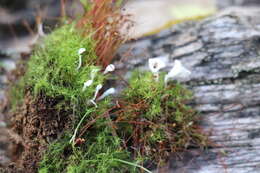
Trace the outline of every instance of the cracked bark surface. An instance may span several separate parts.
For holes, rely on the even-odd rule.
[[[260,1],[258,0],[224,0],[226,1],[221,0],[217,0],[216,3],[217,7],[222,9],[225,8],[232,6],[254,6],[258,5],[259,7]]]
[[[210,138],[215,145],[204,153],[199,153],[195,150],[182,154],[182,158],[173,158],[169,165],[168,172],[207,173],[220,173],[224,172],[237,173],[256,173],[260,172],[260,21],[258,20],[260,16],[260,8],[235,8],[228,9],[216,15],[198,22],[189,22],[177,25],[156,35],[131,42],[123,46],[118,54],[125,60],[116,63],[122,73],[134,68],[147,69],[147,59],[152,57],[163,56],[169,59],[168,69],[172,67],[174,59],[179,59],[186,67],[192,71],[192,74],[186,82],[187,86],[193,90],[194,94],[194,99],[193,106],[200,111],[203,118],[201,123],[205,131],[210,132]],[[125,53],[131,51],[131,58]]]

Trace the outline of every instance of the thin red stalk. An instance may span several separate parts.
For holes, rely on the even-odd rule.
[[[113,5],[113,0],[94,0],[92,7],[84,16],[78,23],[78,28],[84,28],[88,23],[88,27],[90,24],[94,30],[97,30],[92,38],[96,41],[96,46],[95,50],[98,57],[96,64],[105,67],[111,63],[117,50],[126,40],[123,36],[119,35],[118,29],[123,24],[130,21],[123,16],[119,13],[119,8]],[[88,34],[90,30],[86,29],[82,34]]]

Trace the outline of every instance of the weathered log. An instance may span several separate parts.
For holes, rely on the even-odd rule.
[[[208,173],[220,173],[224,172],[237,173],[256,173],[260,172],[260,66],[260,21],[258,20],[260,16],[260,8],[233,8],[219,14],[201,21],[195,22],[189,22],[175,26],[156,35],[131,42],[123,46],[119,52],[119,55],[124,58],[124,62],[118,62],[117,66],[123,72],[129,71],[129,69],[138,68],[147,69],[147,59],[153,57],[166,55],[169,56],[169,69],[175,59],[181,60],[185,66],[191,70],[192,74],[186,83],[188,87],[192,89],[194,93],[194,101],[193,106],[200,111],[203,118],[201,124],[205,131],[210,132],[210,138],[214,145],[204,153],[199,153],[195,150],[186,153],[182,153],[180,158],[173,158],[169,165],[170,169],[169,172]],[[131,50],[131,58],[127,58],[127,53]]]
[[[217,7],[221,9],[233,6],[253,6],[260,5],[260,1],[258,0],[224,0],[226,1],[220,0],[216,0],[216,5],[219,6]]]

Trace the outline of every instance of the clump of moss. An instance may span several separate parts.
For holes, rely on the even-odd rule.
[[[148,158],[149,161],[153,161],[157,164],[162,164],[167,160],[171,153],[178,151],[182,151],[189,147],[196,147],[205,146],[206,138],[197,126],[198,116],[197,112],[187,105],[192,97],[192,93],[178,83],[172,83],[166,87],[162,75],[158,82],[156,82],[152,73],[146,72],[135,71],[132,76],[129,82],[129,87],[125,89],[122,95],[122,99],[120,103],[121,108],[115,121],[116,122],[119,135],[124,138],[126,145],[132,147],[131,151],[137,156],[141,156],[144,158]]]
[[[96,75],[94,82],[85,92],[82,92],[82,88],[85,81],[91,78],[91,71],[94,69],[101,69],[95,65],[97,57],[94,50],[95,46],[95,41],[91,38],[91,32],[89,37],[83,37],[79,31],[75,29],[74,24],[66,25],[56,30],[45,38],[43,44],[36,47],[28,63],[28,68],[25,75],[13,90],[16,91],[25,88],[31,90],[35,96],[41,93],[51,97],[64,97],[64,100],[85,102],[87,98],[91,98],[96,85],[102,83],[104,79],[104,75]],[[82,57],[83,65],[78,71],[77,69],[79,62],[78,50],[83,47],[86,49]],[[18,99],[22,98],[22,92],[16,93],[13,92]]]
[[[76,30],[73,24],[68,24],[56,30],[50,35],[44,39],[42,45],[37,46],[28,63],[26,73],[11,91],[13,100],[12,100],[15,105],[22,103],[22,108],[26,108],[29,114],[23,115],[23,111],[18,107],[14,111],[14,121],[25,122],[29,120],[36,120],[38,125],[35,125],[35,121],[32,121],[33,124],[28,123],[19,125],[15,123],[14,130],[19,133],[29,132],[28,128],[34,128],[32,133],[37,134],[37,138],[32,141],[40,144],[38,148],[45,148],[48,143],[41,140],[44,138],[50,138],[45,134],[50,134],[57,137],[63,132],[67,131],[67,136],[72,136],[76,127],[81,119],[83,120],[83,124],[107,110],[111,103],[107,99],[99,102],[99,108],[89,114],[85,114],[93,109],[94,105],[88,101],[93,98],[97,84],[103,84],[106,77],[100,72],[96,72],[92,85],[88,86],[83,92],[84,83],[88,80],[92,79],[93,70],[101,70],[101,67],[96,66],[96,57],[94,49],[95,45],[95,41],[90,37],[82,37],[80,31]],[[58,139],[50,148],[46,154],[47,162],[43,161],[41,165],[40,171],[55,172],[59,172],[58,170],[64,169],[73,163],[80,163],[82,157],[76,157],[78,152],[68,153],[69,157],[74,157],[68,162],[64,162],[58,158],[64,158],[64,151],[67,146],[72,146],[70,140]],[[52,124],[51,118],[44,117],[46,112],[51,112],[53,117],[59,118],[56,123],[67,124],[62,127],[68,127],[70,128],[60,129],[49,132],[52,126],[59,127],[59,125]],[[78,50],[83,47],[86,50],[82,56],[82,65],[78,70],[79,59]],[[30,134],[26,134],[19,134],[26,138],[25,143],[31,143]],[[113,152],[111,145],[107,145],[107,150]],[[101,127],[94,135],[99,135],[99,132],[103,132]],[[38,103],[44,103],[47,105],[34,105]],[[42,128],[42,124],[46,124],[46,128]],[[28,98],[34,98],[28,103]],[[39,121],[46,118],[46,122]],[[29,157],[29,153],[23,153]],[[29,171],[33,171],[37,168],[33,168]],[[83,119],[81,118],[85,115],[88,115]],[[66,122],[60,122],[65,120],[70,120]],[[24,117],[21,121],[19,117]],[[26,149],[25,152],[31,152]],[[58,112],[53,114],[52,111]],[[34,113],[38,113],[37,117]],[[48,130],[47,126],[51,126]],[[54,169],[52,164],[55,164]],[[38,154],[41,155],[40,150]],[[49,119],[49,124],[47,124]]]
[[[86,138],[86,142],[83,146],[72,147],[68,142],[70,136],[67,136],[54,143],[50,146],[48,151],[44,157],[40,165],[41,167],[39,171],[40,173],[57,172],[80,173],[91,173],[95,172],[102,173],[113,172],[117,173],[126,172],[135,172],[133,167],[119,161],[122,159],[126,161],[132,162],[130,158],[130,153],[124,150],[121,146],[122,142],[119,138],[112,135],[110,129],[106,127],[98,128],[99,132],[94,136],[87,136],[91,138]]]
[[[25,99],[26,95],[21,95],[23,92],[34,98],[36,103],[43,103],[38,111],[37,106],[32,106],[34,110],[28,110],[27,119],[37,119],[37,116],[30,118],[30,111],[38,112],[40,117],[45,117],[42,112],[51,111],[55,111],[55,117],[70,116],[70,118],[59,118],[66,120],[72,120],[65,123],[62,135],[55,133],[56,140],[51,142],[39,165],[39,173],[57,172],[80,173],[133,172],[149,171],[141,166],[149,161],[160,165],[166,161],[172,152],[181,151],[189,147],[204,145],[205,139],[196,124],[198,117],[196,112],[186,105],[191,98],[190,92],[177,83],[171,84],[166,87],[162,77],[157,83],[153,77],[152,73],[138,71],[134,72],[129,82],[129,86],[114,101],[109,97],[97,102],[97,108],[90,101],[97,92],[96,87],[101,84],[105,85],[109,78],[101,72],[97,72],[94,78],[93,83],[83,90],[84,83],[93,78],[92,73],[95,69],[104,70],[104,66],[111,63],[111,49],[114,54],[116,49],[123,41],[121,37],[119,42],[112,38],[116,27],[112,31],[107,39],[103,30],[108,22],[105,14],[111,11],[108,1],[102,0],[103,6],[96,5],[92,17],[98,19],[94,28],[101,26],[99,32],[92,32],[93,28],[89,24],[89,19],[85,18],[81,20],[78,26],[88,27],[83,32],[72,24],[64,25],[45,38],[42,45],[38,45],[29,62],[25,75],[17,85],[19,98]],[[82,54],[82,65],[78,69],[79,59],[78,51],[81,47],[87,50]],[[106,5],[110,10],[101,10],[101,17],[94,15],[96,10]],[[40,134],[46,131],[35,128],[33,132]],[[48,143],[41,143],[39,135],[34,141],[46,145]],[[37,102],[37,98],[43,100],[45,102]],[[60,124],[65,122],[56,121]]]
[[[110,121],[105,114],[111,106],[111,102],[109,98],[103,100],[98,102],[98,108],[95,108],[89,101],[94,95],[97,84],[104,84],[107,77],[100,72],[96,74],[92,84],[84,92],[82,89],[86,81],[90,79],[92,71],[96,69],[102,69],[96,65],[96,57],[93,49],[95,41],[90,37],[86,38],[81,36],[75,29],[73,25],[65,25],[55,31],[44,40],[43,45],[38,46],[28,62],[28,69],[18,85],[22,86],[20,90],[33,95],[36,101],[40,97],[52,98],[58,102],[55,106],[55,110],[62,112],[64,109],[68,112],[72,112],[71,118],[75,121],[68,121],[70,129],[64,129],[65,137],[59,138],[49,146],[39,166],[39,172],[43,173],[48,172],[90,172],[88,173],[97,172],[103,173],[113,170],[113,172],[124,172],[132,170],[136,172],[136,166],[125,164],[132,162],[129,152],[122,148],[122,140],[117,136],[113,135],[113,129],[108,124]],[[77,139],[85,139],[81,146],[74,143],[70,143],[71,138],[75,130],[79,124],[79,130],[76,134]],[[79,62],[78,49],[82,47],[87,48],[82,57],[84,63],[78,71],[77,68]],[[94,123],[84,133],[84,127],[94,120]],[[69,116],[64,114],[60,116]]]
[[[39,173],[56,172],[81,173],[85,172],[89,173],[96,172],[100,173],[113,172],[139,172],[146,169],[140,165],[152,162],[157,165],[162,165],[169,157],[172,152],[181,151],[189,147],[197,146],[202,146],[206,140],[196,125],[198,118],[197,113],[186,104],[192,97],[190,92],[177,83],[172,83],[166,87],[162,75],[158,82],[155,81],[152,73],[146,72],[135,71],[129,81],[129,85],[116,100],[117,105],[109,98],[99,101],[97,108],[88,102],[94,95],[97,84],[105,84],[109,77],[98,71],[93,82],[84,92],[82,89],[84,83],[91,78],[91,74],[94,69],[102,69],[96,65],[97,58],[94,51],[95,41],[88,37],[81,37],[80,33],[70,24],[62,27],[58,29],[45,39],[42,46],[38,46],[32,56],[28,64],[28,69],[20,84],[24,87],[24,91],[29,90],[36,99],[40,96],[42,98],[47,97],[57,101],[55,104],[55,110],[63,112],[64,109],[73,114],[70,122],[69,129],[64,129],[62,137],[54,141],[47,149],[39,166]],[[79,62],[78,49],[83,47],[87,49],[82,56],[83,64],[79,70],[77,67]],[[73,142],[70,142],[74,135]]]
[[[95,45],[95,41],[90,37],[82,37],[80,33],[75,29],[73,25],[65,25],[55,31],[44,40],[44,44],[37,47],[29,62],[28,66],[28,70],[24,78],[24,82],[33,89],[35,95],[39,94],[40,92],[44,92],[46,95],[54,97],[59,96],[63,96],[65,100],[71,100],[76,99],[80,100],[88,98],[91,94],[92,97],[92,92],[97,84],[102,83],[103,79],[104,79],[102,75],[97,75],[94,81],[94,84],[90,86],[91,89],[82,92],[83,83],[87,80],[91,78],[91,71],[96,68],[95,63],[96,57],[94,49]],[[83,63],[82,67],[78,71],[77,67],[79,63],[79,59],[78,50],[83,47],[87,50],[83,54],[82,59]]]

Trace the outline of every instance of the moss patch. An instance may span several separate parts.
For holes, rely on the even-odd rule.
[[[41,159],[42,151],[46,150],[48,144],[52,141],[60,136],[65,129],[71,128],[72,116],[72,110],[65,109],[65,106],[61,109],[54,108],[60,103],[61,99],[48,97],[42,94],[34,98],[30,92],[28,91],[25,95],[23,102],[16,110],[12,115],[12,122],[14,122],[12,129],[20,136],[21,140],[15,141],[16,145],[13,151],[14,156],[14,160],[25,170],[29,172],[37,172],[38,167],[38,163]]]
[[[42,44],[37,47],[30,59],[27,66],[27,70],[25,74],[10,92],[13,106],[15,109],[13,116],[14,125],[13,130],[23,137],[24,141],[19,149],[23,153],[15,160],[19,160],[24,168],[34,173],[38,167],[38,162],[41,157],[41,152],[49,143],[58,138],[63,132],[67,131],[72,134],[78,123],[88,110],[94,106],[88,101],[93,98],[97,84],[103,84],[105,77],[101,72],[96,72],[92,85],[83,91],[84,82],[91,79],[91,74],[93,70],[101,69],[95,65],[96,61],[96,56],[94,51],[95,41],[90,37],[81,37],[80,32],[76,31],[74,25],[70,24],[60,28],[44,39]],[[105,100],[100,102],[99,110],[95,111],[91,118],[108,108],[109,102]],[[87,49],[82,56],[82,65],[78,70],[79,59],[78,50],[83,47]],[[33,163],[26,162],[31,159]],[[87,117],[85,122],[91,117]]]
[[[197,147],[204,146],[206,140],[196,125],[198,118],[197,113],[186,105],[191,98],[191,93],[179,84],[173,83],[165,87],[162,74],[158,83],[154,79],[151,72],[134,71],[128,86],[117,98],[108,97],[100,101],[95,100],[98,106],[94,106],[90,101],[96,93],[96,88],[98,84],[106,85],[109,80],[109,76],[102,73],[103,69],[95,64],[101,64],[95,54],[96,43],[92,38],[92,33],[83,37],[73,24],[69,24],[58,29],[45,38],[42,45],[38,45],[28,64],[28,69],[25,75],[17,85],[19,89],[13,93],[19,96],[14,103],[21,103],[22,107],[17,107],[14,116],[14,130],[25,139],[25,143],[21,143],[22,148],[19,160],[25,170],[43,173],[56,172],[81,173],[101,173],[112,172],[116,173],[149,171],[143,165],[150,168],[147,163],[153,163],[160,166],[167,161],[171,153],[184,150],[190,147]],[[102,70],[96,73],[92,84],[83,90],[84,83],[92,78],[93,70]],[[87,49],[82,56],[82,65],[78,70],[79,58],[78,51],[81,47]],[[99,91],[97,97],[104,91]]]
[[[73,25],[66,25],[61,28],[55,31],[49,36],[44,40],[44,44],[37,47],[28,65],[28,70],[24,79],[25,84],[32,88],[35,95],[40,94],[38,93],[43,92],[47,95],[52,97],[63,96],[65,100],[71,100],[75,99],[80,100],[87,98],[91,95],[94,88],[97,83],[101,83],[103,80],[103,76],[97,75],[94,82],[94,85],[92,85],[90,90],[86,90],[86,92],[82,92],[82,87],[84,83],[87,80],[91,78],[90,76],[92,69],[97,68],[95,65],[96,56],[94,51],[95,45],[95,41],[90,37],[82,37],[80,32],[76,31]],[[83,63],[82,67],[78,71],[77,68],[79,61],[78,49],[84,48],[87,50],[83,54],[82,59]]]
[[[122,149],[121,144],[122,141],[117,137],[113,137],[109,128],[103,127],[102,132],[100,132],[95,136],[87,140],[83,146],[79,147],[73,147],[68,144],[69,136],[68,136],[51,145],[42,162],[41,163],[40,173],[57,172],[80,173],[87,173],[100,172],[98,173],[117,172],[119,173],[124,172],[130,172],[134,168],[126,164],[119,162],[118,159],[122,159],[126,161],[131,161],[128,152]]]
[[[178,83],[172,83],[166,87],[164,83],[164,75],[161,75],[159,82],[156,82],[151,72],[145,72],[135,71],[132,76],[129,82],[130,86],[123,92],[121,101],[120,102],[122,110],[119,112],[115,122],[117,125],[118,133],[125,141],[127,146],[131,146],[135,150],[131,150],[136,156],[140,156],[147,159],[149,161],[159,165],[165,163],[170,155],[172,153],[186,149],[190,147],[196,147],[205,146],[206,142],[206,137],[201,133],[200,129],[196,125],[199,118],[198,113],[186,104],[191,100],[192,96],[191,92],[186,89]]]

